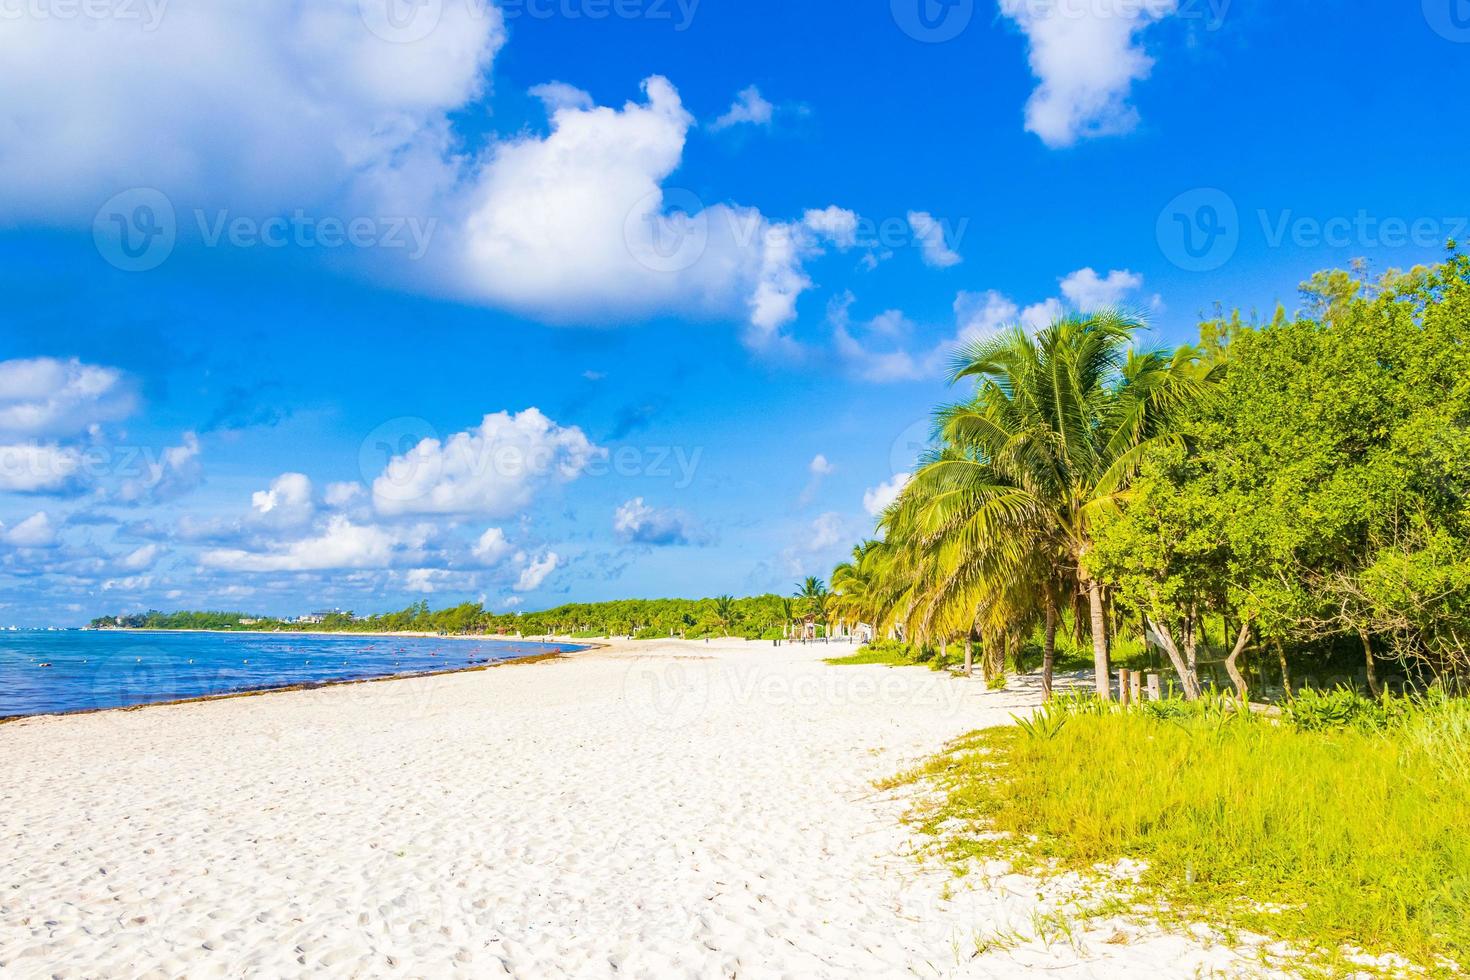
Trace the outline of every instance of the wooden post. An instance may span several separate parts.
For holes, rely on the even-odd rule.
[[[1126,706],[1129,704],[1130,685],[1129,678],[1130,672],[1125,669],[1117,671],[1119,701],[1121,705]]]
[[[1130,671],[1130,702],[1134,704],[1142,703],[1142,693],[1143,673],[1140,671]]]
[[[1162,697],[1161,684],[1161,679],[1159,675],[1151,673],[1147,675],[1147,684],[1148,700],[1153,701],[1160,701]]]

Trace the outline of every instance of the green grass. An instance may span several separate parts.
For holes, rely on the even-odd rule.
[[[909,654],[907,648],[895,644],[866,646],[851,655],[825,659],[826,664],[838,666],[883,665],[895,666],[910,665],[914,663]]]
[[[1435,975],[1451,973],[1447,961],[1470,962],[1470,705],[1453,702],[1402,712],[1382,730],[1309,731],[1220,711],[1056,711],[1022,726],[973,733],[925,768],[894,781],[929,780],[941,791],[934,809],[923,814],[923,828],[935,835],[942,852],[963,868],[970,858],[1004,856],[1031,870],[1083,870],[1127,856],[1148,863],[1136,898],[1155,909],[1167,906],[1171,916],[1286,939],[1329,959],[1348,947],[1402,955]]]

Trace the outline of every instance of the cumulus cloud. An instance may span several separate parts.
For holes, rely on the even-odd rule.
[[[1085,312],[1122,303],[1143,286],[1142,276],[1127,270],[1113,270],[1103,277],[1090,267],[1075,271],[1058,280],[1061,295],[1046,298],[1025,306],[997,290],[959,292],[954,303],[955,333],[931,347],[915,347],[911,340],[918,328],[899,311],[890,310],[866,322],[854,321],[850,312],[855,300],[850,292],[832,301],[827,315],[836,353],[854,376],[866,381],[886,383],[938,378],[943,374],[955,349],[993,336],[1003,329],[1018,325],[1035,332],[1072,310]]]
[[[339,509],[351,506],[365,495],[365,490],[361,484],[354,482],[335,482],[327,485],[323,497],[325,504],[329,507]]]
[[[199,460],[201,452],[200,441],[194,432],[185,432],[180,445],[166,448],[155,458],[150,458],[146,452],[137,458],[142,472],[122,481],[117,490],[117,499],[124,503],[138,503],[171,499],[182,495],[198,487],[203,480],[203,470]]]
[[[829,303],[827,319],[832,331],[834,349],[850,373],[862,380],[878,383],[918,380],[926,376],[932,366],[923,354],[917,355],[907,348],[907,338],[913,333],[914,325],[905,318],[900,311],[890,310],[866,322],[855,321],[850,314],[856,298],[849,292]]]
[[[647,504],[644,498],[638,497],[624,503],[615,510],[613,528],[618,537],[627,542],[655,546],[700,545],[708,542],[708,534],[690,514],[674,509],[653,507]]]
[[[812,285],[803,265],[832,237],[825,228],[769,219],[756,209],[721,203],[707,205],[690,191],[666,183],[680,164],[692,118],[670,80],[653,75],[642,82],[644,100],[617,108],[593,105],[584,93],[560,85],[536,89],[550,109],[550,133],[527,134],[495,144],[461,192],[465,219],[449,234],[453,240],[449,289],[468,298],[508,308],[552,322],[591,321],[611,314],[635,319],[670,312],[709,317],[744,317],[746,343],[760,350],[782,345],[781,330],[795,318],[796,299]]]
[[[0,434],[25,437],[61,437],[77,435],[101,423],[119,420],[131,414],[135,407],[135,397],[122,372],[112,368],[86,364],[77,359],[34,358],[0,361]]]
[[[141,546],[119,559],[118,564],[124,569],[131,571],[145,571],[154,565],[161,551],[157,544],[150,543]]]
[[[514,587],[515,591],[524,593],[537,590],[556,569],[560,562],[559,556],[554,552],[547,552],[539,557],[527,560],[527,563],[520,573]]]
[[[374,248],[353,258],[406,288],[452,296],[553,322],[627,320],[671,314],[745,321],[751,346],[771,347],[795,315],[795,298],[812,285],[801,268],[822,240],[798,223],[770,219],[754,208],[703,201],[667,181],[680,165],[692,119],[670,81],[655,75],[643,81],[643,100],[598,107],[587,92],[557,81],[530,90],[549,108],[549,131],[462,145],[451,120],[482,99],[493,60],[506,38],[502,14],[487,0],[415,4],[406,23],[386,17],[384,4],[352,0],[261,0],[248,6],[196,4],[173,8],[151,31],[126,18],[99,18],[82,31],[63,18],[21,18],[0,37],[0,90],[33,93],[0,109],[0,218],[89,226],[118,192],[161,190],[176,212],[180,240],[208,238],[209,231],[186,219],[226,209],[263,219],[290,212],[413,220],[413,252]],[[751,87],[727,115],[732,124],[768,122],[771,106]],[[395,261],[431,250],[431,262]],[[117,203],[120,223],[138,202]]]
[[[959,264],[963,259],[952,250],[946,240],[946,233],[943,224],[927,212],[911,211],[907,216],[910,227],[920,248],[924,262],[931,267],[946,268]]]
[[[839,249],[853,248],[858,244],[857,235],[860,217],[853,211],[832,205],[824,209],[808,209],[803,216],[803,225]]]
[[[742,124],[753,124],[759,126],[769,126],[773,120],[774,106],[762,96],[757,86],[751,85],[740,92],[727,112],[722,115],[711,125],[711,129],[718,131]]]
[[[253,492],[251,500],[251,519],[258,523],[277,528],[291,528],[303,526],[310,522],[316,511],[311,480],[302,473],[287,473],[275,478],[267,490]]]
[[[795,534],[793,543],[781,552],[780,565],[787,576],[800,576],[825,565],[830,570],[830,554],[845,541],[847,534],[845,524],[840,514],[832,511],[820,515],[803,527]]]
[[[911,473],[898,473],[891,479],[865,491],[863,498],[863,505],[868,514],[874,517],[878,517],[897,500],[912,477]]]
[[[1142,48],[1140,36],[1149,26],[1177,11],[1177,0],[1140,0],[1134,3],[1099,3],[1095,0],[1056,0],[1044,4],[1029,0],[1000,0],[1001,13],[1012,20],[1028,38],[1030,67],[1039,84],[1026,105],[1026,128],[1052,147],[1067,147],[1084,138],[1129,132],[1137,125],[1138,113],[1127,101],[1134,83],[1148,77],[1155,61]]]
[[[478,538],[472,550],[474,557],[486,566],[492,566],[497,565],[510,555],[512,548],[502,529],[498,528],[489,528]]]
[[[448,112],[480,94],[491,60],[506,37],[501,14],[485,0],[467,0],[420,6],[407,24],[389,21],[384,5],[345,0],[261,0],[248,4],[181,4],[137,3],[136,16],[92,18],[84,26],[67,17],[28,17],[11,20],[0,37],[0,90],[32,93],[0,110],[0,214],[76,215],[90,221],[100,204],[123,188],[154,187],[180,201],[274,210],[326,202],[345,185],[371,191],[440,184],[450,177]],[[157,23],[139,22],[157,13]]]
[[[355,524],[343,515],[336,515],[329,519],[320,534],[294,541],[270,546],[267,550],[249,551],[242,549],[212,549],[201,553],[200,562],[207,567],[244,572],[291,572],[383,568],[389,567],[402,550],[422,544],[422,536],[397,533],[378,526]]]
[[[565,108],[581,110],[590,110],[595,104],[591,94],[570,84],[554,81],[533,86],[528,93],[542,102],[550,113]]]
[[[1127,270],[1111,270],[1106,277],[1101,277],[1090,267],[1086,267],[1061,279],[1061,292],[1074,309],[1084,312],[1119,305],[1128,294],[1139,289],[1143,282],[1142,276]]]
[[[62,491],[74,486],[82,473],[84,460],[81,453],[76,449],[53,445],[31,444],[0,445],[0,490],[24,493],[41,493]]]
[[[533,407],[515,415],[504,412],[486,415],[479,426],[443,440],[429,438],[391,461],[372,486],[375,508],[384,515],[417,514],[479,515],[495,518],[512,516],[528,507],[538,491],[547,485],[575,480],[596,460],[605,457],[607,451],[593,444],[577,426],[560,426]]]
[[[47,513],[43,511],[33,515],[8,528],[0,523],[0,540],[14,548],[48,548],[57,545],[56,528]]]

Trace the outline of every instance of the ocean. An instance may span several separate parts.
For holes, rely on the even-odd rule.
[[[130,706],[304,684],[411,675],[460,669],[519,658],[582,649],[571,645],[434,638],[334,635],[93,631],[0,631],[0,718]]]

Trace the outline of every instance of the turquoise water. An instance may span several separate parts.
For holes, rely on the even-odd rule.
[[[119,707],[302,684],[430,673],[579,648],[567,645],[433,638],[97,631],[0,631],[0,717]]]

